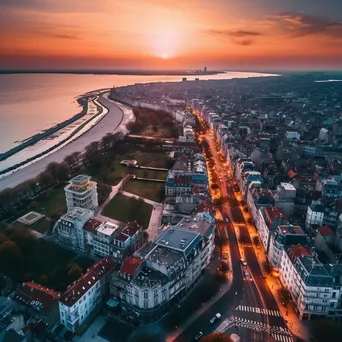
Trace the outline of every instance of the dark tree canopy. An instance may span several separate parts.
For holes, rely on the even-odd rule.
[[[233,342],[233,340],[227,335],[223,333],[214,332],[210,334],[205,336],[201,339],[201,342]]]

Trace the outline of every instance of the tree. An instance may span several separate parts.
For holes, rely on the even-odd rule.
[[[282,288],[278,290],[278,294],[279,298],[284,305],[286,308],[290,302],[292,297],[291,296],[290,292],[286,288]]]
[[[82,273],[82,268],[77,264],[73,264],[70,268],[68,272],[68,275],[72,282],[73,281],[77,279],[80,278],[80,277]]]
[[[59,167],[59,163],[55,162],[50,162],[52,163],[49,163],[46,169],[46,171],[48,171],[52,176],[55,181],[57,181],[57,171]]]
[[[233,342],[233,340],[227,335],[223,333],[219,332],[214,332],[208,335],[205,335],[201,340],[201,342]]]
[[[145,243],[148,241],[149,235],[147,231],[144,231],[142,234],[142,241]]]
[[[108,185],[103,183],[98,182],[97,185],[98,199],[99,205],[103,204],[108,197],[111,192],[112,189],[111,186]]]
[[[69,171],[70,173],[69,165],[67,163],[63,162],[64,163],[59,164],[59,166],[56,172],[56,176],[59,182],[60,181],[67,181],[69,178]]]
[[[267,258],[264,264],[264,268],[267,274],[271,274],[273,272],[273,268],[268,259]]]
[[[0,246],[0,258],[1,262],[10,264],[16,261],[22,261],[23,257],[23,255],[20,249],[16,243],[12,241],[4,241]]]
[[[56,174],[54,177],[49,171],[45,171],[41,173],[40,173],[37,178],[37,182],[39,183],[42,188],[44,188],[50,185],[55,181],[56,181]]]

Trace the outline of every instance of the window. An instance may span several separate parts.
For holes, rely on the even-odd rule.
[[[148,299],[148,293],[146,290],[144,293],[144,299]]]

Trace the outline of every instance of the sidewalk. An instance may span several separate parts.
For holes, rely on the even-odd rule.
[[[310,335],[309,328],[304,322],[300,320],[291,302],[287,308],[284,307],[279,298],[278,292],[282,287],[279,279],[268,274],[265,270],[266,256],[262,246],[258,248],[255,247],[254,243],[252,243],[259,265],[264,277],[267,284],[275,300],[288,328],[292,334],[306,341],[310,341]],[[248,224],[246,224],[252,241],[255,236],[258,236],[260,242],[260,238],[255,228]],[[248,216],[248,214],[245,215]]]

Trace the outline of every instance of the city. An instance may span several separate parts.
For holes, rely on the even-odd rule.
[[[315,1],[239,0],[150,0],[16,1],[0,0],[0,36],[3,43],[0,58],[0,342],[191,342],[340,342],[342,333],[342,2],[338,0]]]

